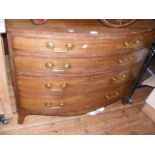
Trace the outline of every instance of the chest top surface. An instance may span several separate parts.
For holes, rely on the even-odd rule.
[[[39,31],[40,35],[42,34],[47,34],[52,33],[52,34],[70,35],[74,36],[75,35],[83,35],[96,37],[117,37],[120,35],[130,35],[134,34],[147,33],[153,31],[155,31],[155,21],[151,20],[139,20],[133,24],[125,28],[118,28],[120,29],[114,28],[110,28],[105,26],[98,20],[93,19],[85,20],[79,20],[75,19],[73,20],[69,19],[57,20],[53,19],[55,20],[48,20],[48,22],[42,25],[36,25],[32,24],[31,20],[6,20],[6,25],[7,31],[16,32],[29,33],[33,34],[33,33],[37,34]]]

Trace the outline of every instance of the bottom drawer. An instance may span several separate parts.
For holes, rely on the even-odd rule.
[[[133,82],[129,82],[116,88],[111,88],[104,90],[106,91],[93,92],[80,95],[68,96],[39,96],[29,95],[23,94],[19,95],[19,100],[18,109],[21,110],[26,110],[31,113],[38,114],[48,115],[67,116],[83,114],[85,113],[96,109],[107,105],[122,98],[123,96],[127,95],[129,89],[132,83]]]

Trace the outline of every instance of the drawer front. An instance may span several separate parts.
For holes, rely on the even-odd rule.
[[[48,38],[43,38],[35,37],[17,36],[13,36],[12,41],[13,39],[13,50],[16,50],[22,52],[30,53],[30,51],[32,55],[32,52],[36,54],[41,53],[54,56],[55,55],[63,56],[64,55],[71,56],[69,55],[82,56],[92,56],[96,56],[105,55],[105,53],[107,53],[117,51],[127,51],[131,49],[139,49],[145,47],[149,42],[149,45],[152,40],[152,35],[140,34],[142,35],[134,35],[129,37],[129,36],[121,39],[117,38],[104,39],[90,38],[84,39],[72,37],[71,36],[69,40],[66,36],[63,40],[59,38],[59,39],[54,37]]]
[[[19,73],[30,74],[28,73],[35,74],[44,74],[42,75],[51,74],[87,74],[102,73],[107,71],[110,70],[118,68],[131,66],[140,62],[144,59],[146,55],[148,50],[147,49],[143,49],[143,50],[128,54],[120,55],[119,54],[111,56],[98,57],[90,58],[92,57],[86,58],[44,58],[38,57],[22,56],[18,55],[14,56],[15,71]]]
[[[16,80],[17,86],[18,91],[22,93],[26,93],[50,95],[50,94],[57,95],[64,94],[66,95],[79,94],[83,92],[90,92],[102,90],[109,86],[112,87],[122,83],[124,83],[128,81],[133,81],[136,77],[141,65],[141,63],[131,68],[126,69],[122,71],[116,71],[112,73],[106,74],[97,75],[85,76],[74,76],[70,77],[62,76],[40,77],[26,76],[16,76]]]
[[[84,94],[80,95],[70,96],[42,96],[44,97],[39,96],[22,94],[19,97],[19,101],[20,105],[18,106],[20,110],[21,109],[22,109],[38,113],[39,114],[58,115],[74,115],[81,114],[82,111],[86,109],[88,109],[85,111],[91,111],[91,109],[102,107],[120,99],[125,95],[126,95],[131,85],[130,81],[129,83],[120,86],[111,90],[108,90]]]

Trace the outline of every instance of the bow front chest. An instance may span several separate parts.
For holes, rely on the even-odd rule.
[[[7,20],[6,22],[9,50],[13,81],[16,98],[19,117],[18,122],[23,124],[24,117],[28,115],[40,115],[71,116],[84,114],[110,104],[127,96],[130,89],[147,54],[155,34],[155,22],[151,20],[140,20],[126,28],[109,28],[105,26],[98,20],[50,20],[42,25],[35,25],[29,20]]]

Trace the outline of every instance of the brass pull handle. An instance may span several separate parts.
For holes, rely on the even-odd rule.
[[[71,64],[69,63],[65,63],[64,66],[65,69],[67,69],[71,68]]]
[[[53,85],[52,83],[46,83],[45,86],[48,90],[49,89],[54,92],[58,92],[62,91],[69,86],[67,85],[69,84],[65,83],[60,84],[60,88],[56,88],[50,89],[54,86]]]
[[[60,92],[64,90],[62,89],[57,89],[55,88],[50,90],[53,92]]]
[[[132,62],[134,60],[134,56],[130,56],[129,58],[129,62]]]
[[[140,46],[141,44],[142,46],[142,42],[141,41],[137,39],[133,44],[133,46],[132,44],[133,48],[136,48]]]
[[[47,46],[49,49],[54,49],[55,48],[55,44],[53,42],[49,42],[48,41]]]
[[[63,69],[53,69],[52,72],[65,72],[65,70]]]
[[[110,100],[116,98],[118,95],[119,97],[119,91],[115,91],[113,94],[109,94],[104,97],[108,100]]]
[[[58,92],[62,91],[69,86],[68,85],[67,83],[62,83],[61,85],[60,83],[60,88],[58,89],[52,89],[53,92]]]
[[[59,106],[53,106],[53,103],[51,102],[45,102],[44,105],[49,108],[56,109],[62,108],[65,104],[64,102],[61,102],[57,105]]]
[[[66,70],[71,68],[71,64],[70,63],[66,63],[63,65],[64,69],[54,69],[51,71],[56,72],[62,72],[66,71]]]
[[[130,42],[124,42],[123,44],[125,48],[125,49],[129,49],[133,47],[128,43]]]
[[[65,88],[69,86],[68,85],[67,83],[63,83],[59,86],[63,89]]]
[[[122,72],[121,77],[124,79],[128,77],[128,73],[126,72],[127,73],[123,73]]]
[[[123,64],[123,59],[118,59],[119,64]]]
[[[69,63],[65,63],[63,66],[64,69],[59,69],[53,68],[54,66],[55,65],[51,62],[49,62],[45,64],[46,68],[51,69],[53,73],[54,72],[63,72],[70,68],[71,68],[71,64]]]
[[[141,41],[137,39],[135,42],[130,43],[128,42],[124,42],[123,44],[125,49],[136,48],[140,46],[142,42]]]
[[[141,41],[137,39],[136,42],[136,44],[143,43]]]
[[[75,45],[71,42],[67,43],[66,46],[67,50],[73,50],[75,47]]]
[[[46,88],[51,89],[53,86],[53,84],[51,83],[46,83],[45,86]]]
[[[52,62],[49,62],[45,64],[46,68],[51,69],[52,69],[54,65],[53,64]]]
[[[54,51],[52,52],[59,53],[63,53],[68,52],[64,50],[56,51],[53,50],[55,48],[55,44],[52,42],[48,42],[47,44],[47,48],[51,49]]]
[[[126,72],[127,73],[122,73],[119,77],[115,76],[112,77],[112,80],[114,83],[119,82],[127,78],[128,73]]]
[[[123,59],[118,59],[118,63],[121,65],[131,64],[129,63],[133,62],[134,58],[134,56],[129,56],[131,57],[125,59],[121,58]]]

